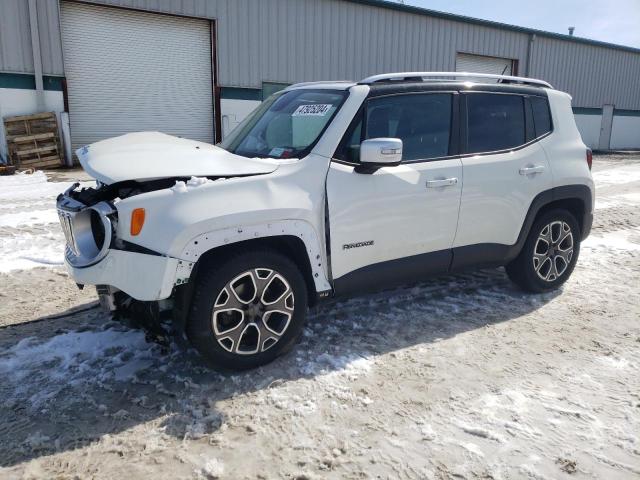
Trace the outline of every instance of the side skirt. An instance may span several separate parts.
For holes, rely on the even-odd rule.
[[[500,244],[486,243],[466,246],[454,248],[452,252],[453,254],[452,262],[449,271],[453,274],[464,270],[482,268],[494,268],[502,266],[506,264],[518,255],[520,250],[517,244],[512,246]]]
[[[366,266],[344,275],[334,280],[334,295],[337,297],[354,296],[358,294],[384,290],[408,283],[418,282],[432,276],[448,272],[452,258],[452,250],[442,250],[383,262]]]

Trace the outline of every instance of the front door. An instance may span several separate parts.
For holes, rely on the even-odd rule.
[[[462,187],[462,167],[460,158],[450,158],[454,103],[458,107],[453,93],[421,93],[378,97],[368,100],[360,119],[350,128],[330,167],[327,180],[332,277],[336,294],[376,289],[421,278],[435,272],[448,270],[451,259],[451,247],[455,235]],[[403,160],[400,165],[383,167],[372,173],[359,173],[359,144],[365,138],[400,138],[403,142]]]

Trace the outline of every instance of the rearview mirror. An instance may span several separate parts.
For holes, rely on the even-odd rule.
[[[360,152],[360,164],[372,167],[377,167],[392,166],[400,164],[402,157],[403,143],[401,139],[395,138],[375,138],[366,140],[361,143]]]

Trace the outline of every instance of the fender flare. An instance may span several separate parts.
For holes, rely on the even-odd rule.
[[[577,218],[578,222],[582,226],[581,239],[584,240],[590,233],[593,218],[592,205],[592,192],[589,186],[581,184],[558,186],[542,192],[535,197],[530,206],[516,243],[511,247],[511,251],[509,257],[514,258],[519,254],[527,238],[535,220],[541,210],[550,204],[562,200],[578,200],[582,202],[584,206],[584,213],[583,218]]]
[[[203,254],[218,247],[229,245],[243,241],[278,236],[294,236],[299,238],[305,245],[311,268],[312,277],[317,293],[329,292],[332,288],[326,274],[325,261],[322,252],[322,246],[317,233],[309,222],[302,220],[281,220],[262,224],[235,227],[201,233],[190,240],[181,251],[176,283],[179,284],[188,282],[192,268]]]

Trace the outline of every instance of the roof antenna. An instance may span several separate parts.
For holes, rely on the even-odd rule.
[[[509,67],[509,65],[506,65],[502,71],[500,75],[504,75],[506,71]],[[503,80],[505,80],[501,78],[497,80],[497,83],[504,83]]]
[[[568,26],[568,31],[570,36],[573,36],[574,34],[575,27],[574,26],[570,26],[569,28]]]

